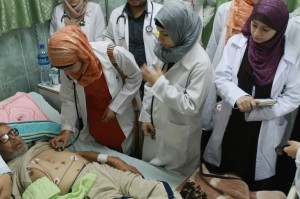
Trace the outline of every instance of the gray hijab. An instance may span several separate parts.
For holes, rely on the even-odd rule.
[[[156,44],[154,51],[155,55],[162,61],[168,63],[175,63],[183,57],[198,41],[200,36],[200,32],[202,28],[201,20],[197,14],[196,14],[188,7],[182,2],[170,1],[160,9],[155,18],[155,19],[161,23],[161,24],[168,33],[175,45],[175,47],[167,49],[160,44]]]

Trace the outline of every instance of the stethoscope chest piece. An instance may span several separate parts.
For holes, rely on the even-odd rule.
[[[151,25],[147,25],[149,26],[146,26],[146,31],[148,32],[152,32],[153,28]]]

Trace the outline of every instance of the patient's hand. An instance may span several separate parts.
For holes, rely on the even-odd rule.
[[[4,174],[0,176],[0,199],[9,199],[11,195],[12,185],[11,176],[8,174]]]
[[[115,168],[123,171],[127,171],[143,176],[141,172],[136,168],[130,165],[129,165],[125,162],[119,158],[118,157],[108,156],[107,163],[109,165]]]
[[[56,148],[60,146],[59,143],[60,142],[64,143],[63,144],[62,146],[63,148],[67,145],[69,138],[69,137],[72,132],[68,130],[65,130],[61,131],[61,132],[59,136],[57,136],[51,140],[50,139],[50,144],[52,147],[56,149]]]

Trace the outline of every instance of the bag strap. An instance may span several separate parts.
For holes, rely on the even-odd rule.
[[[111,62],[116,69],[120,75],[122,79],[123,85],[125,82],[125,80],[127,76],[125,75],[116,62],[114,56],[113,51],[116,45],[112,44],[109,44],[107,48],[107,54]]]
[[[133,136],[133,145],[134,143],[133,150],[133,156],[138,157],[136,158],[141,158],[142,152],[142,144],[143,136],[140,131],[140,127],[138,119],[139,117],[139,107],[136,98],[133,98],[132,102],[132,106],[134,111],[134,117]],[[107,54],[112,64],[121,76],[123,84],[125,83],[125,80],[127,77],[120,68],[115,60],[113,52],[115,45],[113,44],[109,44],[107,48]]]
[[[123,85],[125,82],[125,80],[127,77],[120,68],[116,62],[113,54],[113,51],[116,45],[112,44],[109,44],[107,48],[107,54],[111,62],[116,69],[120,75],[122,79]],[[139,111],[139,109],[138,104],[136,99],[135,98],[132,100],[132,104],[135,112]]]

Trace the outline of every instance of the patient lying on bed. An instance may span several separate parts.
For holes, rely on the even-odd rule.
[[[49,183],[47,190],[55,184],[60,190],[60,195],[67,194],[73,191],[74,186],[83,178],[87,179],[85,183],[91,185],[82,189],[87,192],[87,195],[91,198],[119,198],[123,197],[144,198],[168,198],[171,194],[176,198],[181,198],[180,194],[176,192],[172,192],[167,183],[163,183],[158,181],[143,179],[138,170],[134,167],[127,164],[117,157],[108,156],[107,160],[107,164],[101,164],[97,163],[98,153],[92,152],[82,152],[66,151],[58,152],[51,148],[48,143],[44,143],[40,142],[29,148],[18,134],[17,129],[12,129],[4,123],[0,123],[0,155],[7,161],[9,166],[14,173],[13,186],[13,193],[16,198],[25,198],[23,193],[29,194],[26,189],[34,184],[33,182],[40,182],[45,185],[45,181],[39,181],[45,178]],[[46,194],[46,189],[41,191]],[[88,181],[93,183],[86,183]]]

